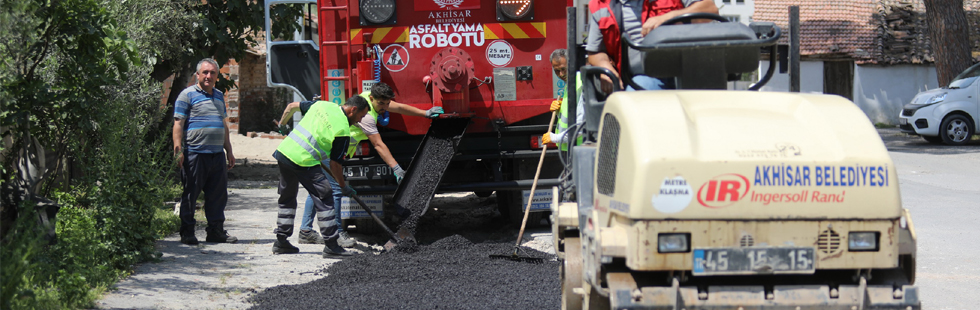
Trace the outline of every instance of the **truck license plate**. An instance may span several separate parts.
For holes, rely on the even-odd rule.
[[[757,248],[727,248],[693,249],[693,256],[694,264],[693,275],[725,275],[784,273],[809,274],[814,273],[814,247],[759,247]]]
[[[356,178],[378,176],[387,176],[392,174],[392,169],[386,165],[380,165],[358,166],[344,166],[344,174],[349,178]]]

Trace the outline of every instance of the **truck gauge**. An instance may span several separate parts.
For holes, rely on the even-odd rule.
[[[362,18],[366,21],[372,24],[382,24],[390,20],[393,16],[396,9],[394,0],[361,0],[360,5],[360,13]]]

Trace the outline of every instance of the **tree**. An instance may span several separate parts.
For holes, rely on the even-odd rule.
[[[167,100],[167,111],[156,127],[156,131],[166,131],[172,123],[173,108],[177,97],[191,80],[197,62],[204,58],[213,58],[222,65],[231,59],[243,59],[248,48],[256,44],[256,38],[264,27],[264,8],[263,1],[222,1],[172,0],[179,6],[178,10],[190,18],[181,19],[177,27],[184,31],[173,38],[171,49],[178,53],[162,53],[154,65],[154,70],[151,76],[159,82],[173,75],[174,79]],[[301,5],[278,5],[270,15],[279,20],[295,20],[302,14]],[[274,23],[273,33],[291,33],[300,26],[296,23],[281,23]],[[235,86],[233,82],[220,75],[215,87],[220,90],[226,91]],[[172,23],[163,27],[173,27]]]
[[[969,24],[963,6],[963,0],[925,0],[926,14],[932,48],[934,55],[939,85],[946,85],[959,73],[973,64],[971,53],[971,45],[969,39]]]

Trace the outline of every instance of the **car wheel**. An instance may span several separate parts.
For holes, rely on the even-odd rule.
[[[930,143],[937,144],[943,143],[943,138],[939,136],[922,136],[926,141]]]
[[[962,145],[969,141],[973,134],[974,130],[969,120],[965,116],[957,114],[947,116],[942,122],[940,128],[940,136],[945,144],[952,145]]]

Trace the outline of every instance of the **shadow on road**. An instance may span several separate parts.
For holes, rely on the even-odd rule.
[[[953,146],[942,144],[936,144],[928,142],[920,136],[903,133],[898,128],[879,128],[878,133],[888,150],[894,152],[941,155],[949,155],[975,153],[980,153],[980,140],[975,136],[966,145],[960,146]]]

